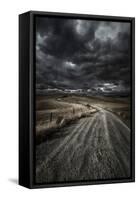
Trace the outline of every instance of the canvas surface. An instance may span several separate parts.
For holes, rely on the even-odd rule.
[[[131,24],[128,22],[102,21],[78,19],[70,19],[54,17],[36,16],[35,28],[36,70],[36,135],[35,158],[36,164],[35,169],[35,180],[37,184],[56,183],[80,181],[112,180],[130,178],[131,174],[131,66]]]

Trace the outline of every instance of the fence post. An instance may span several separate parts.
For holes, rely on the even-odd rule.
[[[52,120],[52,111],[50,114],[50,123]]]

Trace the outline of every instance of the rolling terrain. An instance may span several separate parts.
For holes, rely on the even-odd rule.
[[[62,127],[54,133],[47,134],[46,138],[43,142],[36,146],[36,182],[38,183],[47,182],[45,183],[52,182],[77,181],[82,180],[88,180],[107,179],[126,178],[130,176],[130,140],[131,136],[130,130],[127,124],[123,122],[119,114],[115,114],[115,110],[119,105],[121,110],[122,103],[121,105],[117,102],[116,106],[111,106],[111,102],[107,102],[107,105],[96,101],[96,103],[87,101],[97,110],[97,112],[91,113],[87,116],[78,119],[67,125]],[[84,99],[77,102],[84,105]]]

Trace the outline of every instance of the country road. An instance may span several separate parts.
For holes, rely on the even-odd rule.
[[[130,176],[130,130],[117,116],[110,112],[98,107],[98,112],[93,115],[93,116],[81,119],[76,122],[75,123],[61,129],[60,132],[55,133],[48,136],[46,141],[42,143],[36,147],[36,183],[51,182],[88,180],[107,179],[126,178]]]

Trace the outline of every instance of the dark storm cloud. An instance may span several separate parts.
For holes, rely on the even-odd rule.
[[[59,19],[49,19],[43,20],[43,24],[40,19],[38,19],[37,25],[36,29],[37,29],[39,48],[40,46],[41,51],[55,56],[59,58],[65,59],[69,59],[77,53],[85,53],[87,50],[86,42],[94,38],[95,29],[96,25],[96,21],[91,28],[90,26],[90,22],[86,22],[82,24],[82,28],[80,24],[82,22],[79,20]],[[86,31],[82,30],[86,28]],[[40,20],[40,25],[39,23]],[[40,44],[39,42],[40,39]]]
[[[37,17],[36,22],[36,77],[38,88],[41,84],[46,88],[49,86],[53,87],[62,88],[69,88],[73,89],[82,88],[90,88],[97,83],[112,82],[116,85],[117,81],[121,83],[124,87],[129,85],[130,81],[130,24],[128,23],[92,21],[86,20],[82,20],[54,18],[47,18]]]

